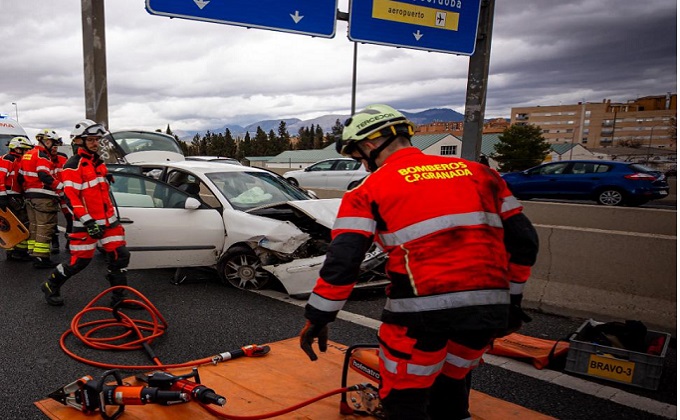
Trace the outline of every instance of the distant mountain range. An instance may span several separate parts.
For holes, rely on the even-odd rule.
[[[266,134],[271,130],[277,131],[281,121],[285,121],[288,131],[291,136],[297,135],[300,128],[320,125],[326,134],[331,131],[337,120],[344,122],[350,115],[330,114],[311,119],[303,120],[296,118],[273,120],[263,120],[244,126],[229,124],[220,127],[199,132],[189,132],[177,130],[175,133],[180,139],[187,141],[191,141],[196,134],[203,136],[208,131],[215,133],[224,133],[228,127],[233,138],[244,137],[246,132],[249,132],[251,137],[255,135],[259,126]],[[448,108],[435,108],[415,113],[401,111],[404,115],[417,125],[427,124],[439,121],[463,121],[464,115]]]

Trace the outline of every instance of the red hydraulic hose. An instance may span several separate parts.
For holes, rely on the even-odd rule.
[[[325,398],[338,394],[355,390],[362,389],[364,385],[355,385],[350,387],[340,388],[330,391],[294,405],[280,410],[262,414],[249,416],[240,416],[224,413],[206,404],[201,404],[202,407],[212,414],[221,418],[232,420],[258,420],[270,418],[282,415],[306,406]]]
[[[163,335],[168,327],[166,320],[152,303],[136,289],[126,286],[115,286],[104,291],[98,295],[81,311],[76,314],[72,320],[70,329],[64,332],[60,339],[60,345],[63,351],[72,358],[85,364],[105,369],[137,370],[172,369],[196,366],[216,362],[213,356],[177,364],[162,364],[149,347],[153,340]],[[65,342],[67,337],[72,334],[90,348],[105,350],[137,350],[144,349],[156,365],[117,365],[95,361],[79,356],[68,349]],[[360,384],[333,390],[286,408],[272,412],[249,416],[240,416],[224,413],[207,404],[199,403],[205,410],[218,417],[233,420],[260,420],[280,416],[336,394],[363,389],[364,385]],[[133,319],[123,312],[104,306],[96,306],[97,302],[105,295],[117,289],[128,291],[139,299],[129,298],[124,301],[136,304],[145,310],[151,320]],[[97,311],[113,313],[113,318],[95,320],[83,322],[83,317]],[[115,328],[117,332],[122,328],[125,332],[112,336],[102,336],[102,331]],[[131,341],[120,343],[124,339],[132,339]]]

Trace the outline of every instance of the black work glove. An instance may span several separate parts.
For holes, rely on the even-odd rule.
[[[88,220],[88,221],[84,223],[84,225],[87,230],[88,235],[94,239],[99,239],[103,238],[104,234],[104,230],[93,220]]]
[[[521,293],[516,295],[510,295],[510,301],[511,299],[508,326],[507,330],[505,331],[505,335],[510,334],[519,330],[524,322],[531,322],[533,319],[522,310],[521,303],[523,296]]]
[[[328,326],[325,324],[313,324],[311,321],[307,320],[305,325],[301,331],[299,336],[300,338],[300,347],[307,355],[311,361],[316,361],[318,358],[312,349],[312,345],[315,338],[318,338],[318,347],[321,352],[326,352],[328,339]]]
[[[108,173],[107,173],[105,177],[110,184],[114,184],[115,182],[114,176],[112,174]]]
[[[2,211],[7,211],[7,207],[9,206],[9,197],[8,199],[7,195],[0,195],[0,209],[4,210]]]

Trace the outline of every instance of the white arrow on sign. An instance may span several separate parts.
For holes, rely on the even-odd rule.
[[[419,29],[416,33],[413,33],[414,37],[415,37],[416,41],[419,41],[424,34],[421,34]]]
[[[290,15],[292,19],[293,19],[296,24],[300,22],[304,17],[304,16],[299,15],[299,11],[296,10],[295,13],[295,15],[291,14]]]
[[[211,0],[194,0],[194,2],[201,10],[210,3]]]

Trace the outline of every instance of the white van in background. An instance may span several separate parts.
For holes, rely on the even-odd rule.
[[[29,138],[25,131],[17,121],[10,118],[5,114],[0,114],[0,156],[6,154],[8,151],[7,143],[14,137],[19,136],[23,136]]]

